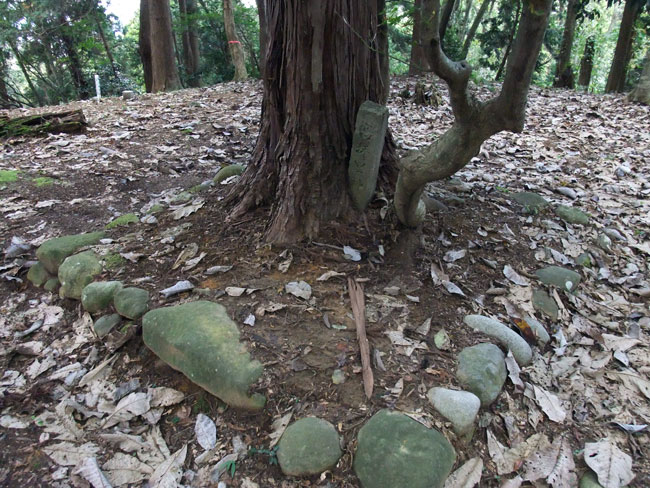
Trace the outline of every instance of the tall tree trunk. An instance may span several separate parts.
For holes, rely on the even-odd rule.
[[[483,0],[483,1],[473,21],[469,31],[467,35],[463,44],[462,55],[462,59],[466,59],[469,49],[474,38],[486,12],[495,0]]]
[[[9,108],[13,105],[9,95],[6,82],[7,76],[7,65],[4,51],[0,48],[0,108]]]
[[[119,78],[119,74],[113,57],[112,52],[108,43],[104,32],[103,27],[98,17],[96,17],[96,24],[98,33],[102,41],[105,51],[113,72],[115,78]]]
[[[192,87],[197,87],[201,85],[201,77],[199,72],[200,62],[199,37],[197,31],[197,23],[196,21],[197,9],[195,0],[178,0],[181,21],[183,29],[182,34],[183,53],[185,70],[187,78],[188,85]]]
[[[569,88],[573,89],[575,84],[573,70],[571,64],[571,55],[574,38],[578,8],[578,0],[568,0],[563,35],[559,57],[557,61],[555,75],[554,86],[560,88]]]
[[[367,100],[385,104],[385,89],[381,72],[381,48],[378,31],[379,0],[335,0],[306,1],[301,0],[276,0],[267,3],[269,25],[261,127],[252,161],[230,194],[228,200],[235,204],[230,219],[234,218],[259,205],[273,204],[266,235],[269,242],[290,242],[317,235],[323,222],[337,218],[345,219],[355,215],[347,189],[347,169],[356,117],[360,105]]]
[[[442,11],[439,26],[440,37],[442,41],[443,40],[450,21],[452,15],[457,4],[455,0],[447,0]]]
[[[79,99],[87,99],[90,95],[89,87],[87,82],[83,75],[81,61],[75,47],[75,42],[67,31],[69,27],[65,14],[61,13],[59,17],[59,36],[62,42],[67,59],[68,68]]]
[[[433,0],[416,0],[414,8],[413,30],[411,52],[409,66],[409,75],[413,75],[422,74],[429,70],[428,61],[425,52],[426,47],[423,43],[423,39],[430,38],[430,31],[433,25]]]
[[[633,89],[629,96],[630,100],[650,105],[650,49],[648,49],[645,56],[644,64],[644,68],[637,86]]]
[[[586,40],[582,58],[581,59],[580,72],[579,74],[578,85],[588,88],[590,83],[594,64],[593,60],[595,49],[595,37],[591,36]]]
[[[26,68],[22,57],[15,44],[12,40],[8,40],[8,43],[12,51],[30,89],[35,99],[39,106],[44,106],[43,100],[39,92],[35,87],[29,74]]]
[[[634,36],[634,24],[637,17],[645,4],[645,0],[626,0],[624,11],[620,26],[618,38],[612,63],[605,89],[606,93],[624,91],[627,71],[627,67],[631,52],[632,44]]]
[[[139,52],[143,67],[143,72],[146,92],[151,94],[153,85],[152,60],[151,35],[150,4],[150,0],[141,0],[140,5],[139,47]]]
[[[259,34],[260,54],[261,63],[260,64],[260,73],[263,77],[263,70],[266,60],[266,51],[268,43],[268,24],[267,13],[266,0],[256,0],[258,10],[258,14],[260,30]]]
[[[151,91],[155,93],[162,91],[170,91],[179,89],[181,85],[175,56],[174,41],[169,0],[154,0],[149,2],[150,26],[151,65],[152,83]]]
[[[242,81],[248,78],[245,61],[244,52],[240,42],[237,37],[233,8],[232,7],[232,0],[223,0],[224,24],[228,41],[230,53],[235,69],[234,81]]]
[[[467,33],[467,29],[470,15],[473,5],[473,0],[466,0],[466,5],[462,20],[459,39],[462,41]]]
[[[513,44],[514,38],[517,31],[521,13],[521,0],[515,0],[517,5],[516,13],[515,18],[512,29],[510,33],[508,43],[504,52],[503,58],[495,76],[495,80],[499,80],[501,77],[507,61],[510,55]]]

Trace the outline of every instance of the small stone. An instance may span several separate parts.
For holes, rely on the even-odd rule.
[[[242,165],[236,164],[232,164],[234,165],[229,165],[222,168],[218,171],[213,180],[216,185],[226,179],[236,175],[241,175],[244,171],[246,167]]]
[[[593,261],[591,256],[589,253],[585,252],[583,253],[582,253],[577,257],[575,261],[577,265],[589,268],[593,265]]]
[[[82,305],[86,311],[93,314],[101,311],[109,307],[113,300],[115,293],[123,288],[123,284],[118,281],[106,281],[104,282],[96,282],[88,284],[82,291],[81,298]]]
[[[361,211],[365,209],[374,195],[388,122],[388,108],[368,100],[361,104],[357,114],[348,169],[349,188],[354,206]]]
[[[535,309],[547,315],[551,320],[556,321],[558,318],[559,313],[559,309],[557,304],[553,298],[548,295],[545,291],[538,289],[534,289],[532,297],[532,304]]]
[[[439,212],[445,212],[449,211],[449,207],[439,200],[432,197],[426,194],[423,194],[422,199],[426,208],[427,212],[432,212],[430,213]]]
[[[115,310],[122,316],[135,321],[147,312],[149,304],[149,293],[144,289],[133,287],[124,288],[116,292],[114,296],[114,302]]]
[[[298,420],[287,427],[278,444],[277,456],[280,467],[286,476],[307,476],[319,474],[334,467],[342,455],[339,436],[334,426],[325,420],[313,417],[309,417]]]
[[[559,193],[573,200],[577,199],[578,197],[577,193],[572,188],[566,187],[559,187],[555,190]]]
[[[121,320],[121,316],[118,314],[113,314],[109,315],[103,316],[93,323],[93,328],[98,338],[102,338],[110,333],[113,328],[120,324]]]
[[[91,282],[94,276],[101,274],[102,270],[102,266],[95,254],[90,250],[67,257],[61,264],[58,270],[58,278],[61,284],[59,293],[62,298],[80,299],[83,288]]]
[[[458,359],[457,378],[468,390],[475,394],[481,401],[482,406],[487,406],[494,402],[500,393],[507,377],[507,373],[504,354],[495,344],[482,343],[477,345],[463,349],[459,355]]]
[[[500,342],[505,348],[510,350],[520,366],[524,366],[528,364],[532,361],[532,351],[530,347],[523,337],[515,332],[507,326],[496,320],[480,315],[469,315],[464,318],[465,324],[476,330],[477,330]]]
[[[550,266],[539,270],[535,273],[539,280],[543,283],[550,286],[555,286],[565,291],[573,292],[577,287],[581,280],[581,276],[577,272],[557,266]]]
[[[60,283],[59,279],[55,277],[50,279],[45,283],[44,288],[45,290],[49,292],[54,293],[60,285]]]
[[[36,262],[29,270],[27,274],[27,279],[35,286],[39,287],[43,285],[51,278],[52,278],[51,274],[47,271],[45,267],[41,262]]]
[[[380,410],[359,431],[356,451],[354,457],[354,470],[364,488],[442,488],[455,462],[456,456],[454,448],[440,432],[434,429],[430,429],[401,413],[387,410]]]
[[[547,344],[550,340],[550,336],[547,331],[545,327],[538,321],[532,317],[529,316],[525,317],[525,322],[529,325],[538,341],[543,345]]]
[[[343,371],[339,369],[335,369],[333,372],[332,377],[332,383],[336,385],[341,384],[345,382],[345,375]]]
[[[590,220],[590,215],[576,208],[562,205],[558,205],[555,210],[556,215],[566,222],[574,224],[580,224],[584,225],[588,224]]]
[[[530,192],[521,192],[514,195],[513,198],[516,202],[523,206],[526,213],[532,214],[536,214],[551,204],[540,195],[536,193]]]
[[[135,92],[130,90],[125,90],[122,92],[122,96],[123,100],[130,100],[135,98]]]
[[[437,411],[444,417],[452,423],[455,432],[460,435],[471,435],[474,429],[474,424],[481,405],[480,399],[471,392],[452,390],[444,388],[434,387],[428,391],[427,397]]]
[[[596,242],[597,246],[603,250],[609,252],[611,249],[612,243],[612,239],[604,233],[602,233],[598,235]]]
[[[60,264],[69,256],[73,254],[82,247],[92,245],[98,243],[104,236],[104,232],[95,232],[91,233],[65,236],[46,241],[36,250],[36,255],[39,260],[51,274],[56,275]]]
[[[437,348],[441,350],[447,351],[451,349],[451,341],[449,336],[445,329],[443,328],[436,333],[434,337],[434,343]]]
[[[189,379],[220,399],[230,406],[255,410],[263,408],[266,398],[260,394],[250,394],[249,389],[258,380],[262,373],[262,365],[257,360],[252,360],[244,345],[239,342],[240,332],[235,322],[228,316],[224,307],[218,304],[206,301],[197,301],[170,307],[159,308],[149,312],[142,318],[143,342],[167,364],[185,374]]]
[[[627,241],[627,238],[616,229],[612,228],[607,228],[603,229],[604,234],[608,236],[610,239],[625,242]]]

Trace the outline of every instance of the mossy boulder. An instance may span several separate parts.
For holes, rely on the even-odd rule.
[[[36,252],[37,257],[49,273],[56,275],[60,264],[69,256],[73,254],[82,247],[96,244],[105,236],[104,232],[94,232],[82,234],[65,236],[48,240],[41,245]]]
[[[149,307],[149,293],[143,289],[135,287],[129,287],[118,290],[114,295],[113,302],[116,312],[122,316],[132,320],[136,320],[146,313]]]
[[[241,175],[244,171],[246,167],[242,165],[236,164],[226,166],[220,169],[215,176],[213,180],[215,184],[217,184],[232,176]]]
[[[548,201],[540,195],[536,193],[530,192],[521,192],[516,194],[512,197],[516,202],[523,206],[526,213],[532,214],[536,214],[551,204]]]
[[[161,308],[148,312],[143,318],[143,339],[146,345],[166,363],[185,374],[189,379],[231,406],[254,410],[261,409],[265,403],[265,397],[257,393],[249,395],[249,387],[258,380],[262,373],[262,366],[257,360],[252,360],[244,345],[239,342],[240,334],[238,327],[229,317],[224,307],[218,304],[206,301],[198,301],[170,307]]]
[[[281,468],[284,474],[290,476],[306,476],[319,474],[335,466],[342,454],[339,436],[334,426],[325,420],[313,417],[301,419],[288,426],[281,438],[278,445],[277,457]]]
[[[128,226],[129,224],[138,223],[139,221],[138,216],[133,213],[127,213],[129,214],[124,214],[114,219],[105,226],[106,230],[112,229],[117,227]]]
[[[584,225],[588,224],[590,220],[590,215],[576,208],[563,205],[558,205],[555,209],[556,215],[566,222],[574,224],[579,224]]]
[[[118,281],[104,281],[102,282],[96,282],[88,284],[82,291],[81,298],[82,305],[86,311],[93,314],[102,311],[110,306],[113,300],[115,293],[123,288],[123,284]]]
[[[83,289],[92,281],[94,277],[102,273],[102,266],[95,254],[91,251],[86,251],[81,253],[67,257],[60,266],[58,272],[58,278],[61,284],[59,292],[60,296],[65,298],[80,299]]]
[[[39,287],[45,284],[48,280],[52,278],[52,275],[49,273],[41,262],[36,262],[29,270],[27,274],[27,279],[35,286]]]
[[[456,456],[454,448],[440,432],[434,429],[430,429],[401,413],[382,409],[370,419],[359,431],[357,447],[354,458],[354,468],[363,488],[394,488],[398,487],[421,488],[442,488],[455,462]]]
[[[60,285],[60,280],[56,277],[54,277],[47,280],[48,281],[44,284],[44,288],[46,291],[54,293]]]

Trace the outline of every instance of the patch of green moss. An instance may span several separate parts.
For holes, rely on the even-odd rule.
[[[111,229],[120,226],[127,226],[132,223],[136,223],[139,222],[139,218],[133,213],[129,213],[120,216],[111,221],[111,222],[104,227],[107,229]]]
[[[18,177],[19,171],[17,170],[0,170],[0,183],[11,183],[16,181]]]
[[[38,177],[33,179],[33,183],[34,183],[36,187],[41,187],[51,185],[55,183],[55,179],[48,177]]]
[[[124,264],[126,260],[119,254],[115,253],[105,255],[103,258],[104,264],[107,269],[114,269]]]
[[[171,203],[175,204],[180,203],[184,203],[192,199],[192,196],[188,191],[184,191],[174,197],[171,201]]]
[[[159,213],[165,210],[165,208],[163,205],[159,204],[155,204],[145,213],[150,214],[154,214]]]

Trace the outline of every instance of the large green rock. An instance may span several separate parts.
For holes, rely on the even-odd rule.
[[[242,165],[237,164],[233,164],[224,167],[219,170],[213,179],[214,183],[220,183],[231,176],[240,175],[243,173],[246,167]]]
[[[372,199],[375,190],[388,122],[388,109],[384,106],[370,101],[366,101],[361,104],[357,114],[349,163],[348,167],[349,187],[353,203],[357,209],[363,211]]]
[[[96,244],[105,236],[104,232],[94,232],[90,233],[65,236],[48,240],[41,245],[36,252],[36,256],[49,272],[56,275],[60,264],[69,256],[73,254],[82,247]]]
[[[427,428],[418,422],[401,413],[382,409],[370,419],[359,431],[357,448],[354,459],[354,468],[363,488],[441,488],[455,463],[456,455],[453,447],[439,431]]]
[[[252,384],[258,380],[262,373],[262,366],[258,361],[250,359],[250,355],[239,341],[240,333],[236,325],[227,314],[225,308],[218,304],[206,301],[198,301],[170,307],[161,308],[148,312],[143,318],[143,338],[146,345],[163,360],[172,367],[184,373],[188,378],[231,406],[255,410],[263,408],[266,397],[256,393],[249,396],[248,391]]]
[[[48,280],[52,278],[52,275],[49,273],[41,262],[36,262],[29,270],[27,274],[27,279],[35,286],[39,287],[45,284]]]
[[[123,284],[118,281],[105,281],[103,282],[96,282],[88,284],[82,291],[81,298],[82,305],[85,310],[90,313],[97,313],[109,307],[113,300],[115,293],[123,288]]]
[[[319,474],[335,466],[342,454],[339,436],[334,426],[325,420],[313,417],[300,419],[289,426],[281,437],[278,446],[277,457],[281,468],[284,474],[290,476],[306,476]]]
[[[516,202],[523,206],[526,213],[532,214],[536,214],[549,205],[549,202],[540,195],[536,193],[530,192],[521,192],[514,195],[513,198]]]
[[[120,324],[122,319],[119,314],[111,314],[109,315],[103,316],[93,323],[93,328],[98,338],[102,338],[108,335],[116,326]]]
[[[495,344],[483,343],[462,350],[458,358],[457,378],[464,387],[476,395],[481,401],[482,406],[488,406],[498,397],[506,380],[507,374],[504,354]]]
[[[545,314],[555,322],[558,318],[559,312],[559,308],[556,302],[549,294],[544,291],[539,289],[534,289],[532,296],[532,304],[535,309]]]
[[[566,222],[574,224],[580,224],[584,225],[588,224],[590,220],[590,215],[576,208],[562,205],[558,205],[555,209],[556,215]]]
[[[116,312],[122,316],[132,320],[136,320],[146,313],[149,307],[149,293],[143,289],[135,287],[119,289],[114,295],[113,302]]]
[[[59,267],[58,272],[58,276],[61,286],[59,292],[60,296],[65,298],[80,299],[84,287],[94,280],[92,279],[103,271],[102,266],[95,254],[91,251],[86,251],[81,253],[67,257]]]
[[[581,275],[574,271],[557,266],[549,266],[539,270],[535,273],[538,279],[545,284],[555,286],[565,291],[571,292],[575,290],[581,281]]]

